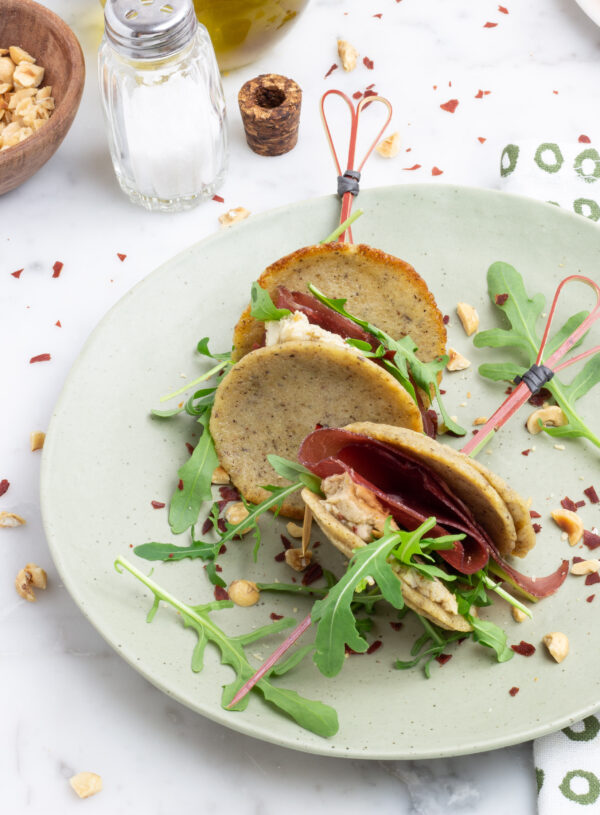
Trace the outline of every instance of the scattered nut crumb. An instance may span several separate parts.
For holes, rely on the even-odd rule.
[[[239,579],[232,581],[228,588],[228,593],[232,602],[241,607],[248,607],[256,604],[260,598],[260,592],[257,586],[254,582],[243,579]]]
[[[221,485],[230,483],[230,478],[228,473],[219,465],[214,469],[212,477],[212,484]]]
[[[456,308],[457,314],[467,335],[470,336],[477,331],[479,324],[479,317],[476,309],[466,302],[459,302]]]
[[[37,601],[33,588],[46,589],[47,585],[47,576],[45,571],[40,567],[33,563],[28,563],[24,568],[20,570],[15,579],[15,586],[18,593],[21,597],[29,602]]]
[[[465,357],[453,348],[449,347],[448,352],[449,359],[446,366],[447,370],[452,372],[464,370],[470,366],[471,362]]]
[[[4,511],[0,512],[0,528],[12,528],[24,525],[26,524],[26,520],[17,514]]]
[[[30,433],[30,443],[31,451],[36,451],[43,448],[46,434],[40,431],[34,431]]]
[[[585,575],[597,572],[600,568],[600,561],[596,559],[588,559],[590,560],[585,560],[574,563],[571,568],[571,573],[575,575]]]
[[[555,449],[560,450],[564,450],[566,449],[564,445],[560,444],[555,444],[554,447]]]
[[[561,530],[568,535],[568,541],[571,546],[575,546],[583,538],[584,527],[582,519],[574,512],[562,508],[551,511],[551,516]]]
[[[355,69],[357,63],[357,59],[359,54],[356,48],[346,41],[338,38],[337,44],[338,52],[344,71],[349,72]]]
[[[303,571],[310,565],[312,557],[312,552],[306,551],[304,554],[301,548],[293,548],[285,551],[285,560],[288,565],[296,571],[299,572]]]
[[[462,407],[467,407],[467,403],[468,404],[466,401],[462,401],[464,402],[461,402],[459,406]]]
[[[45,69],[37,64],[35,58],[19,47],[12,46],[8,49],[0,49],[0,150],[4,150],[25,140],[46,123],[55,107],[55,103],[51,94],[52,90],[51,86],[39,87],[44,77]]]
[[[243,207],[239,207],[231,209],[218,218],[218,219],[222,226],[229,226],[236,222],[246,219],[250,216],[251,212]]]
[[[512,609],[512,616],[516,622],[521,623],[528,619],[526,614],[522,610],[518,608],[513,606]]]
[[[543,636],[543,641],[552,657],[553,657],[558,664],[565,659],[569,652],[569,642],[567,636],[561,632],[553,632]]]
[[[531,413],[526,422],[527,431],[534,435],[540,433],[542,429],[539,424],[540,420],[543,426],[550,427],[562,426],[567,424],[567,418],[559,406],[555,405],[535,410]]]
[[[83,799],[96,794],[102,790],[102,779],[98,774],[90,772],[81,772],[70,778],[69,783],[78,796]]]
[[[238,524],[245,520],[248,517],[249,513],[242,501],[238,501],[230,504],[226,509],[224,515],[227,522],[231,524]],[[251,529],[249,527],[244,530],[241,530],[240,534],[243,534]]]
[[[296,538],[301,538],[303,533],[303,527],[293,522],[288,522],[286,526],[287,531],[290,536]]]
[[[488,417],[482,416],[483,417],[478,417],[473,420],[473,425],[484,425],[488,421]]]
[[[392,158],[399,154],[400,146],[400,135],[398,132],[394,132],[393,134],[379,142],[375,148],[378,154],[385,158]]]

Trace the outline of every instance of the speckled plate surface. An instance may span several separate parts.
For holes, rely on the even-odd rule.
[[[187,459],[185,441],[194,441],[194,421],[182,415],[168,423],[150,419],[149,408],[157,405],[159,395],[182,385],[181,372],[191,379],[204,369],[194,350],[198,338],[209,335],[216,350],[229,347],[232,327],[248,300],[250,283],[268,263],[300,246],[317,242],[335,226],[339,210],[337,198],[325,197],[253,217],[186,250],[142,281],[107,314],[90,338],[72,370],[57,405],[44,448],[41,497],[46,532],[57,568],[81,611],[132,666],[163,691],[199,713],[246,734],[303,751],[366,758],[397,759],[448,756],[496,748],[536,737],[571,723],[600,708],[600,600],[585,602],[596,588],[570,576],[560,593],[536,606],[533,621],[518,625],[499,601],[488,615],[507,629],[510,642],[529,641],[539,648],[533,656],[495,664],[490,651],[467,642],[452,651],[455,657],[425,680],[420,669],[401,672],[393,668],[395,658],[406,658],[419,626],[414,619],[395,632],[384,615],[369,637],[383,636],[383,647],[370,655],[350,657],[338,678],[324,679],[309,660],[276,682],[333,705],[339,712],[340,732],[329,741],[305,732],[255,696],[244,713],[223,712],[219,703],[221,686],[233,676],[209,646],[204,671],[196,675],[189,667],[195,635],[182,627],[172,609],[161,609],[151,626],[144,621],[152,598],[130,574],[117,575],[112,561],[123,554],[147,572],[152,565],[133,556],[130,547],[150,540],[171,541],[166,510],[153,510],[151,499],[168,501],[178,467]],[[474,349],[453,314],[457,300],[467,300],[479,310],[482,329],[496,324],[486,293],[485,273],[492,261],[509,261],[524,275],[529,291],[542,291],[549,298],[560,278],[574,272],[595,276],[600,264],[600,231],[594,223],[553,206],[495,192],[435,185],[408,185],[361,192],[364,215],[355,225],[355,239],[396,254],[413,264],[432,289],[443,312],[450,315],[449,342],[473,361],[471,369],[444,377],[449,408],[468,428],[476,416],[489,415],[503,397],[504,386],[485,382],[477,375],[477,364],[497,354]],[[482,459],[525,495],[542,515],[537,547],[519,566],[530,574],[553,572],[561,558],[584,553],[562,541],[548,514],[565,494],[578,501],[585,486],[600,485],[599,452],[581,440],[565,441],[565,450],[556,450],[552,439],[536,437],[531,455],[520,455],[533,444],[519,417],[501,432]],[[264,540],[258,564],[252,564],[251,545],[232,544],[222,561],[225,579],[290,580],[286,565],[273,561],[281,547],[278,522],[264,525]],[[154,579],[186,602],[204,602],[213,596],[200,561],[155,565]],[[302,618],[310,608],[302,599],[265,596],[257,607],[219,612],[218,622],[231,633],[267,623],[271,610]],[[548,658],[540,642],[543,634],[561,629],[570,637],[571,654],[560,666]],[[565,314],[584,308],[587,289],[567,291]],[[324,544],[318,551],[322,562],[340,573],[344,562]],[[580,511],[587,528],[599,523],[600,508],[587,504]],[[272,650],[276,642],[264,641],[249,649],[257,661]],[[580,407],[595,422],[594,398],[585,398]],[[508,693],[514,685],[521,689],[514,698]]]

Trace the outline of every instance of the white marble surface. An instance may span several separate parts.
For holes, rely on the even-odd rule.
[[[150,214],[131,205],[119,191],[112,172],[101,121],[95,67],[101,16],[95,0],[46,0],[75,30],[85,51],[88,75],[82,106],[67,139],[52,160],[27,184],[0,199],[0,357],[2,361],[0,477],[11,481],[0,508],[20,513],[29,523],[20,530],[3,530],[0,590],[0,800],[2,813],[69,813],[77,811],[156,814],[180,811],[253,814],[320,812],[340,807],[349,815],[370,809],[382,813],[460,813],[526,815],[535,811],[535,789],[530,744],[472,757],[422,762],[368,762],[312,757],[256,742],[200,718],[162,695],[119,659],[78,612],[53,569],[41,526],[38,495],[39,454],[29,451],[29,432],[45,429],[62,384],[87,335],[111,305],[158,264],[218,228],[217,216],[229,207],[242,206],[256,212],[335,190],[335,177],[316,109],[320,94],[330,86],[355,91],[371,83],[392,101],[395,110],[392,128],[401,131],[402,153],[393,162],[374,157],[364,173],[364,185],[427,181],[496,186],[500,142],[530,136],[543,140],[599,136],[596,99],[600,32],[572,0],[532,0],[507,4],[507,15],[491,0],[315,0],[286,40],[258,63],[225,76],[231,143],[230,174],[221,192],[227,203],[208,202],[191,212],[169,216]],[[299,146],[279,159],[263,159],[248,151],[236,107],[237,90],[247,78],[268,70],[294,77],[305,90]],[[29,560],[47,568],[50,586],[36,604],[27,604],[14,593],[13,575]],[[335,37],[344,36],[375,62],[371,72],[361,64],[353,74],[323,76],[336,58]],[[101,773],[104,791],[84,804],[75,797],[66,779],[81,769]],[[28,365],[30,356],[50,351],[50,363]],[[58,259],[65,264],[60,279],[51,279],[52,264]],[[451,97],[460,100],[455,114],[439,109]],[[25,268],[19,280],[10,273]]]

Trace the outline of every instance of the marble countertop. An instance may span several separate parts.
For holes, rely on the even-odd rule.
[[[375,762],[316,757],[285,750],[229,731],[188,711],[156,690],[120,659],[76,609],[53,567],[42,530],[38,497],[40,453],[29,451],[29,432],[45,429],[61,387],[88,334],[109,308],[157,265],[219,228],[217,217],[231,207],[244,206],[253,213],[335,191],[335,174],[319,121],[318,100],[325,89],[336,86],[351,93],[372,83],[394,106],[392,129],[401,133],[401,155],[390,161],[374,155],[362,178],[366,186],[418,182],[497,186],[500,143],[533,136],[541,141],[599,136],[596,108],[600,32],[573,0],[534,0],[501,6],[491,0],[314,0],[288,37],[258,62],[223,77],[228,106],[231,153],[229,175],[220,192],[226,203],[208,201],[192,211],[171,215],[151,214],[130,204],[117,187],[105,140],[96,75],[96,52],[101,34],[101,10],[96,0],[47,0],[46,4],[72,25],[86,54],[87,78],[82,104],[71,131],[54,157],[30,181],[0,199],[0,342],[3,372],[0,449],[0,478],[11,482],[0,508],[26,517],[26,528],[2,531],[3,566],[0,584],[0,635],[2,750],[0,793],[4,813],[70,813],[75,811],[162,814],[181,810],[266,815],[284,810],[290,815],[342,807],[347,815],[371,809],[381,813],[460,813],[526,815],[535,811],[535,789],[531,745],[526,744],[486,754],[433,761]],[[249,77],[272,71],[296,78],[304,93],[300,138],[294,151],[275,160],[255,156],[246,146],[236,101],[237,91]],[[50,585],[35,604],[27,604],[14,593],[13,577],[28,560],[46,568]],[[361,64],[353,73],[323,76],[336,60],[336,37],[347,39],[374,62],[371,70]],[[105,784],[101,794],[82,805],[69,787],[68,778],[83,769],[100,773]],[[53,358],[47,365],[29,365],[29,358],[49,351]],[[452,98],[460,101],[453,115],[439,106]],[[60,279],[52,279],[52,265],[58,260],[64,264]]]

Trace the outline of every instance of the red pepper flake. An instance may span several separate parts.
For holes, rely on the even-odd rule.
[[[229,596],[227,591],[222,587],[217,585],[214,589],[214,596],[217,601],[225,600],[229,600]]]
[[[338,65],[334,63],[332,65],[324,76],[324,78],[328,78],[333,72],[335,70],[338,68]]]
[[[588,530],[584,530],[583,537],[583,542],[589,549],[593,550],[600,547],[600,536]]]
[[[313,549],[315,549],[321,546],[321,542],[320,541],[316,541],[313,546]]]
[[[445,395],[446,394],[446,390],[440,388],[440,393],[441,395]]]
[[[278,614],[274,612],[271,612],[270,615],[270,619],[274,620],[275,621],[283,619],[283,615]]]
[[[363,94],[361,91],[358,91],[352,94],[352,98],[357,100],[362,98]]]
[[[444,325],[446,325],[448,324],[450,319],[449,315],[445,314],[444,316],[443,314],[443,321]]]
[[[7,491],[10,485],[10,482],[6,479],[2,479],[0,482],[0,496],[4,495]]]
[[[458,99],[451,99],[448,101],[440,105],[440,108],[450,113],[454,113],[459,103]]]
[[[381,14],[383,13],[377,13],[373,15],[373,17],[381,19],[383,15]]]
[[[224,203],[225,199],[221,196],[216,194],[214,196],[213,194],[212,200],[217,202],[220,203]]]
[[[583,490],[584,493],[592,504],[596,504],[600,502],[600,500],[594,487],[595,486],[591,486]]]
[[[366,90],[370,90],[374,88],[375,87],[375,83],[372,83],[366,86]]]
[[[39,355],[35,356],[30,359],[30,364],[39,362],[48,361],[51,359],[51,355],[48,353],[44,353]]]
[[[450,654],[443,654],[443,653],[435,657],[436,661],[442,666],[448,662],[452,657],[452,655]]]
[[[497,26],[499,24],[491,22],[486,22],[483,27],[486,28],[492,28]]]
[[[504,305],[508,299],[509,296],[508,293],[501,293],[503,294],[499,294],[495,295],[495,303],[500,306]]]
[[[579,508],[585,506],[585,501],[582,500],[580,501],[575,502],[576,507]]]
[[[478,137],[478,141],[482,144],[487,140],[486,137]]]
[[[281,534],[280,537],[285,550],[288,550],[292,548],[292,545],[290,541],[285,535]]]
[[[274,556],[274,560],[277,562],[283,562],[285,559],[285,550]]]
[[[211,518],[207,518],[204,522],[202,527],[201,532],[204,535],[208,533],[213,527],[212,521]]]
[[[192,455],[194,451],[194,448],[192,444],[188,442],[185,443],[185,444],[189,454]]]
[[[53,265],[53,272],[52,276],[53,278],[57,278],[59,277],[64,265],[61,261],[56,261]]]
[[[541,516],[542,515],[538,512],[534,510],[530,510],[529,513],[531,518],[540,518]]]
[[[224,502],[236,501],[240,499],[240,495],[237,489],[233,487],[229,486],[220,486],[219,489],[219,493]]]
[[[534,394],[527,400],[532,406],[539,407],[543,406],[543,403],[551,399],[552,395],[550,391],[546,388],[542,388],[538,393]]]
[[[401,630],[403,626],[403,622],[389,621],[389,625],[393,630],[397,631]]]
[[[576,503],[571,500],[568,496],[567,496],[560,501],[563,508],[569,511],[576,512],[578,507]]]
[[[419,164],[415,164],[412,166],[403,168],[404,170],[411,171],[419,169],[423,165]]]
[[[498,11],[501,13],[505,14],[509,14],[509,12],[507,8],[501,5],[498,6]]]
[[[302,585],[306,586],[310,585],[323,576],[323,569],[319,563],[312,563],[307,569],[304,574],[302,580]]]
[[[376,91],[367,89],[364,93],[365,98],[378,95]],[[363,105],[363,109],[366,109],[371,103],[372,102],[367,102]]]
[[[482,88],[481,90],[480,88],[474,98],[478,99],[482,99],[484,95]]]
[[[535,646],[522,640],[518,645],[512,645],[510,646],[512,650],[521,655],[528,657],[534,654],[536,650]]]
[[[57,320],[55,324],[55,326],[60,327],[62,327],[61,321],[59,320]]]
[[[526,456],[527,456],[533,451],[529,448],[522,451],[521,450],[521,455]]]
[[[559,91],[557,90],[553,90],[553,94],[556,95],[560,94],[559,93]]]
[[[178,490],[182,491],[184,487],[183,481],[180,479],[179,478],[178,485]]]
[[[592,142],[591,141],[589,137],[585,135],[581,135],[577,138],[579,143],[584,143],[588,144]]]
[[[439,86],[436,85],[431,86],[433,87],[433,90],[437,90],[437,87]]]
[[[169,553],[168,557],[170,558],[174,558],[174,554],[173,553]],[[206,568],[205,566],[204,568]]]
[[[533,529],[535,534],[537,534],[541,531],[542,527],[540,524],[536,523],[532,524],[532,526]]]
[[[586,586],[592,585],[600,583],[600,575],[597,571],[586,576],[585,583]]]
[[[223,571],[221,566],[218,564],[216,564],[215,567],[216,572],[220,572],[219,573]]]
[[[443,174],[443,170],[439,169],[437,166],[434,166],[431,171],[431,175],[434,176],[438,176],[442,174]]]
[[[217,523],[217,527],[219,531],[224,532],[228,531],[227,530],[226,522],[223,518],[219,518]]]
[[[24,270],[24,268],[22,268],[10,274],[12,275],[12,276],[18,279],[21,275]]]
[[[513,392],[513,388],[512,386],[508,386],[505,391],[504,393],[507,395],[509,395]]]
[[[227,548],[225,544],[222,544],[219,550],[219,554],[224,554],[227,552]]]
[[[584,560],[585,559],[578,556],[574,556],[572,559],[572,563],[574,564],[579,562],[583,562]]]
[[[516,696],[519,691],[519,687],[515,686],[514,686],[509,690],[509,693],[512,697]]]
[[[156,500],[152,500],[151,503],[152,507],[156,509],[164,508],[167,505],[163,502],[161,502]]]
[[[374,62],[372,60],[365,56],[363,59],[363,63],[369,70],[373,70],[374,66]]]
[[[586,602],[590,603],[593,602],[594,598],[595,598],[595,594],[592,594],[586,598]]]
[[[371,654],[378,650],[382,645],[383,644],[381,640],[375,640],[369,647],[366,652],[366,654]]]
[[[126,259],[127,255],[122,253],[117,253],[117,256],[120,260],[122,262]]]

